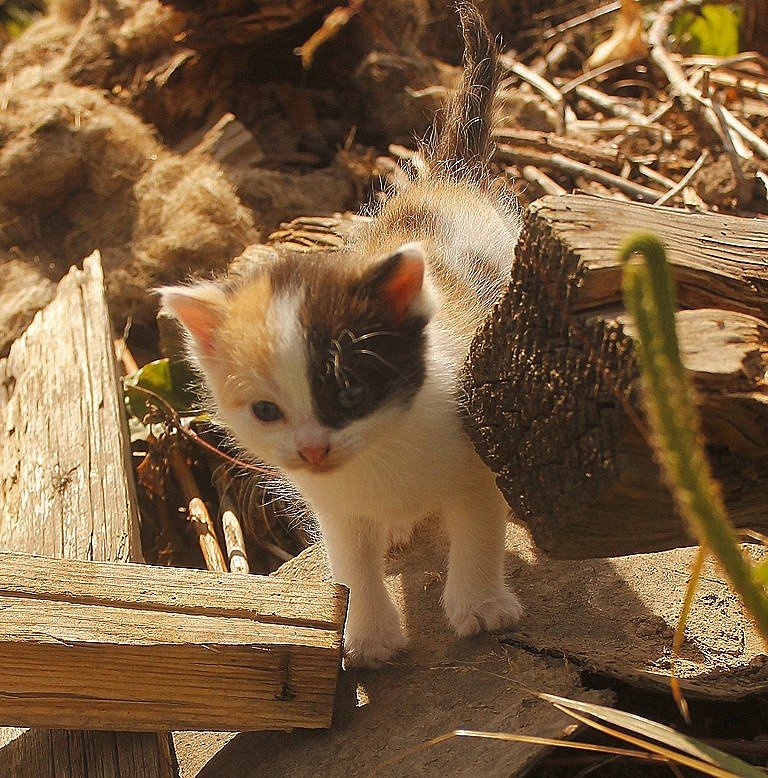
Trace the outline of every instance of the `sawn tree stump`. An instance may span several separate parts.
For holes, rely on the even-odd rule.
[[[641,409],[638,375],[629,322],[621,303],[619,248],[629,234],[641,229],[654,231],[665,243],[677,283],[680,307],[678,326],[685,363],[695,381],[709,455],[735,525],[757,529],[768,529],[768,285],[768,221],[692,213],[585,196],[543,197],[527,214],[509,287],[475,337],[466,366],[467,426],[479,453],[497,475],[498,483],[517,518],[526,522],[539,546],[555,558],[579,558],[612,556],[692,545],[653,458]]]

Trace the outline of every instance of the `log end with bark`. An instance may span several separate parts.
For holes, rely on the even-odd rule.
[[[649,444],[629,321],[621,303],[619,248],[629,234],[641,229],[655,232],[665,244],[677,283],[680,306],[678,326],[684,360],[696,387],[708,451],[736,526],[767,529],[768,399],[768,221],[705,215],[584,196],[544,197],[527,214],[509,286],[473,342],[465,373],[467,428],[481,456],[497,475],[497,481],[516,517],[527,524],[540,548],[556,558],[579,558],[613,556],[685,546],[694,542],[676,515],[668,488],[663,484]]]

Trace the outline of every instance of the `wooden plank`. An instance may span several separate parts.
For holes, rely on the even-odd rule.
[[[332,584],[300,585],[256,575],[233,579],[205,571],[122,564],[68,561],[0,552],[0,705],[4,721],[15,725],[148,731],[179,729],[245,730],[328,727],[330,723],[340,661],[347,595],[346,588]]]
[[[139,565],[90,564],[69,560],[47,560],[23,554],[0,553],[0,596],[9,594],[30,599],[53,600],[90,605],[118,606],[140,610],[173,612],[191,615],[249,619],[264,625],[297,625],[333,631],[337,630],[345,615],[346,599],[343,588],[308,582],[305,586],[288,587],[281,581],[270,577],[250,575],[241,579],[231,575],[193,569]]]
[[[555,558],[601,557],[662,550],[692,543],[675,513],[669,491],[662,482],[644,433],[637,369],[629,324],[621,306],[618,248],[630,233],[642,228],[656,232],[667,245],[683,308],[677,317],[684,361],[696,384],[708,447],[716,476],[721,480],[730,514],[737,525],[768,529],[764,506],[768,497],[768,389],[764,379],[768,365],[768,221],[698,214],[581,196],[545,197],[527,213],[509,286],[474,340],[466,370],[467,427],[481,455],[498,476],[498,482],[515,514],[529,525],[538,545]]]
[[[74,267],[60,283],[53,301],[37,315],[25,334],[14,343],[8,357],[0,361],[0,548],[59,557],[120,561],[141,559],[134,488],[129,462],[128,438],[112,344],[112,332],[103,289],[103,274],[97,252],[84,261],[82,271]],[[26,778],[69,778],[76,775],[92,778],[170,778],[178,774],[172,741],[166,733],[128,733],[5,728],[0,732],[0,774]]]
[[[60,283],[54,300],[37,316],[22,337],[14,343],[7,358],[0,361],[0,547],[65,558],[123,561],[140,559],[137,506],[129,463],[128,436],[112,343],[112,332],[103,290],[103,276],[98,253],[83,261],[83,271],[73,267]]]
[[[393,776],[508,776],[525,774],[549,749],[532,743],[503,744],[461,737],[411,754],[408,750],[456,728],[504,732],[543,737],[559,737],[572,732],[573,721],[535,696],[534,692],[545,691],[587,701],[610,703],[611,691],[585,689],[575,664],[502,644],[498,635],[483,634],[467,639],[458,639],[447,624],[441,603],[448,547],[438,522],[432,520],[416,528],[413,544],[387,557],[385,586],[402,613],[410,643],[405,651],[380,671],[353,669],[341,674],[333,726],[330,730],[240,733],[223,741],[220,736],[203,733],[177,733],[175,737],[182,774],[186,778],[224,776],[297,776],[318,775],[327,778],[374,775]],[[287,563],[274,575],[302,586],[309,581],[331,580],[324,548],[320,542]],[[509,572],[519,578],[537,572],[536,567],[521,561],[515,547],[509,546]],[[538,587],[558,589],[537,576]],[[524,605],[537,610],[536,594]],[[390,758],[404,756],[397,764],[383,766]]]
[[[3,775],[21,778],[127,778],[150,776],[170,777],[178,775],[178,765],[168,736],[159,734],[49,729],[18,729],[6,728],[1,731],[5,738],[0,740],[0,765]]]

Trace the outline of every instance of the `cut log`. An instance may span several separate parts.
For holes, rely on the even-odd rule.
[[[346,610],[346,588],[332,584],[302,585],[261,576],[232,577],[198,570],[60,560],[0,552],[0,697],[3,721],[14,725],[149,731],[180,729],[248,730],[328,727],[330,722],[341,655],[343,623]]]
[[[637,370],[629,323],[621,305],[619,248],[629,234],[641,229],[654,231],[664,241],[677,283],[681,307],[678,322],[684,360],[696,384],[709,453],[732,517],[738,527],[767,528],[768,520],[764,507],[768,498],[768,388],[765,381],[768,357],[768,221],[698,214],[583,196],[543,197],[527,214],[509,286],[473,341],[464,380],[467,397],[467,427],[483,459],[488,463],[515,515],[528,524],[538,545],[555,558],[608,557],[693,544],[675,511],[650,450],[641,411]]]
[[[112,343],[112,334],[103,289],[103,275],[97,253],[84,261],[82,271],[74,267],[60,283],[53,302],[39,314],[0,365],[0,548],[55,557],[118,561],[141,558],[137,529],[137,510],[129,459],[128,438]],[[27,778],[68,778],[73,775],[105,778],[140,775],[149,778],[169,778],[177,774],[172,744],[167,734],[149,734],[0,728],[0,774]]]

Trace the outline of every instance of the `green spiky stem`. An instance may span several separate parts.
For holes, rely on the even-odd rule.
[[[679,510],[694,536],[711,549],[765,639],[768,639],[768,596],[753,574],[752,564],[741,551],[736,534],[727,514],[719,487],[713,479],[703,445],[698,412],[693,399],[693,390],[680,357],[675,321],[676,294],[663,246],[654,235],[642,233],[632,237],[621,250],[620,257],[623,263],[623,288],[625,304],[634,319],[636,331],[635,341],[643,380],[644,400],[658,458]]]

